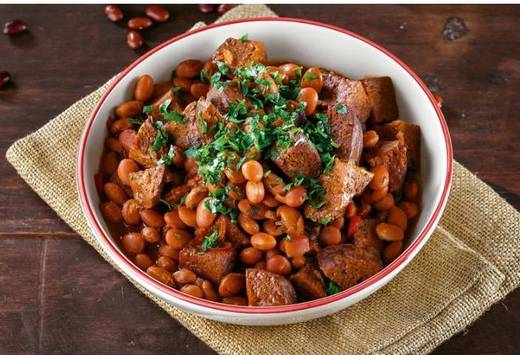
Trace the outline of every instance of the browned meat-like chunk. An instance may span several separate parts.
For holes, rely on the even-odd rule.
[[[382,269],[382,262],[378,254],[372,250],[363,248],[350,244],[342,244],[325,247],[317,256],[320,269],[326,276],[344,289],[346,289],[372,276]]]
[[[292,304],[296,302],[296,293],[291,282],[284,277],[264,270],[254,268],[246,269],[246,287],[248,302],[249,306],[272,306]]]
[[[147,169],[155,166],[158,159],[167,152],[168,148],[165,144],[159,150],[155,151],[151,149],[157,135],[157,130],[154,126],[153,118],[148,118],[141,126],[138,132],[135,136],[129,152],[129,157]]]
[[[323,173],[318,180],[325,190],[325,205],[318,209],[314,208],[307,204],[304,209],[305,217],[315,222],[319,222],[323,220],[327,220],[331,221],[339,217],[344,213],[347,206],[354,196],[360,194],[372,179],[373,174],[360,167],[349,164],[336,159],[333,167],[331,171],[327,173]]]
[[[160,199],[161,194],[164,183],[165,171],[166,169],[164,165],[159,165],[148,169],[128,174],[129,176],[130,186],[134,197],[142,208],[151,208],[158,204]]]
[[[376,224],[377,224],[375,219],[363,219],[358,225],[356,230],[353,236],[354,245],[365,248],[373,248],[378,251],[381,252],[383,248],[383,243],[381,239],[380,240],[375,231]]]
[[[315,299],[327,296],[325,289],[325,284],[322,276],[316,265],[312,264],[307,264],[296,273],[290,276],[290,280],[293,284],[298,293],[306,298],[311,299]]]
[[[377,127],[376,130],[379,135],[385,140],[404,139],[407,148],[408,168],[418,170],[420,166],[420,127],[402,120],[397,120]]]
[[[396,101],[394,86],[390,77],[377,77],[375,78],[369,78],[362,80],[364,86],[371,106],[371,119],[377,123],[393,121],[398,118],[398,109]]]
[[[338,112],[335,106],[331,106],[329,105],[327,113],[331,127],[332,138],[335,143],[339,145],[337,149],[337,154],[338,158],[346,162],[358,163],[363,149],[363,130],[361,124],[354,113],[349,110],[346,115]]]
[[[182,109],[179,103],[179,97],[170,90],[169,89],[166,93],[157,99],[152,103],[152,109],[151,116],[156,120],[162,120],[163,116],[160,111],[161,105],[165,104],[169,101],[168,107],[166,107],[168,111],[173,111],[182,112]]]
[[[367,151],[367,162],[373,167],[379,165],[384,165],[387,169],[389,173],[389,190],[392,192],[398,191],[403,185],[407,170],[407,148],[403,140],[395,140],[393,141],[381,141],[376,147],[372,148]]]
[[[321,93],[320,92],[322,99],[326,104],[335,106],[338,104],[344,104],[350,112],[352,112],[362,124],[367,120],[370,114],[370,104],[366,93],[361,81],[351,80],[344,77],[331,71],[326,77],[324,81]]]
[[[293,135],[291,139],[292,143],[289,147],[282,148],[278,147],[276,149],[276,157],[271,160],[287,175],[291,177],[299,173],[311,178],[318,176],[321,168],[321,160],[318,152],[314,146],[310,143],[304,133],[300,131]]]
[[[179,254],[179,268],[185,267],[191,270],[201,277],[207,279],[216,284],[219,284],[223,277],[227,274],[232,271],[236,258],[236,248],[212,248],[205,251],[199,248],[188,246],[181,250]]]
[[[242,100],[243,100],[248,108],[251,108],[250,102],[244,96],[240,90],[237,80],[233,80],[223,86],[222,91],[217,88],[212,86],[208,92],[206,96],[211,103],[216,106],[219,111],[226,114],[229,110],[229,104],[236,104]]]
[[[267,64],[267,55],[264,44],[262,42],[247,40],[241,40],[233,38],[228,38],[224,43],[219,46],[213,56],[213,61],[219,61],[224,62],[233,72],[236,68],[249,65],[255,63]]]

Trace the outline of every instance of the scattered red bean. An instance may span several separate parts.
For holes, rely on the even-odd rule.
[[[161,23],[166,21],[169,19],[170,15],[169,11],[163,7],[151,5],[146,7],[145,10],[146,15],[155,21]]]
[[[127,43],[130,48],[135,50],[141,47],[143,43],[142,37],[140,33],[136,30],[132,30],[128,32],[127,37]]]
[[[223,14],[230,10],[232,8],[236,6],[235,4],[220,4],[217,9],[217,11],[219,14]]]
[[[148,17],[136,17],[131,19],[130,19],[127,24],[128,28],[132,29],[133,30],[139,30],[151,27],[153,23],[151,19]]]
[[[116,5],[107,5],[105,8],[105,14],[108,18],[109,20],[113,22],[117,22],[123,19],[124,16],[122,10]]]
[[[11,77],[9,73],[10,72],[4,71],[0,71],[0,89],[6,87],[9,83],[11,81]]]
[[[212,4],[201,4],[197,5],[199,10],[203,13],[210,13],[214,11],[214,5]]]
[[[27,24],[21,20],[17,19],[15,20],[9,21],[5,23],[3,33],[7,35],[14,35],[22,33],[26,31],[27,29]]]

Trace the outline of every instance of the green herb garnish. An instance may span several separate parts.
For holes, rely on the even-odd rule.
[[[177,94],[181,91],[181,87],[177,86],[175,86],[171,89],[172,93]]]
[[[208,126],[207,122],[203,119],[202,114],[199,112],[197,112],[196,117],[196,119],[198,123],[200,128],[200,132],[203,134],[206,134],[208,130]]]
[[[331,222],[331,218],[329,217],[325,217],[321,219],[317,222],[322,225],[327,225]]]
[[[154,110],[153,109],[152,105],[146,105],[145,107],[144,105],[142,112],[145,113],[150,113]]]
[[[164,126],[162,122],[159,121],[155,123],[155,127],[157,128],[156,135],[155,139],[150,149],[155,152],[161,149],[164,145],[168,143],[169,139],[168,133],[164,130]]]
[[[218,239],[219,237],[218,232],[215,228],[211,233],[204,238],[204,240],[202,244],[202,250],[205,251],[206,251],[211,248],[215,248],[218,244]]]
[[[169,210],[171,211],[175,206],[175,204],[169,202],[163,199],[160,199],[159,202],[165,205],[168,209]]]
[[[333,281],[329,280],[329,282],[326,291],[327,295],[332,295],[340,292],[344,290],[343,289]]]
[[[200,72],[200,78],[201,82],[205,83],[209,83],[209,75],[207,70],[206,69],[202,69]]]
[[[340,103],[341,104],[337,104],[335,108],[337,112],[341,114],[341,115],[345,115],[349,112],[346,106],[345,105]]]
[[[170,111],[168,111],[168,107],[169,107],[171,103],[171,99],[169,99],[165,101],[159,106],[159,111],[165,121],[171,121],[175,123],[182,124],[186,123],[185,116],[185,115],[181,113],[174,110]]]
[[[229,67],[223,62],[219,61],[214,61],[215,65],[216,64],[219,71],[221,73],[224,75],[227,75],[230,71]]]
[[[157,162],[158,165],[163,165],[161,164],[168,165],[172,165],[172,163],[176,153],[173,145],[170,145],[170,147],[167,153],[162,155],[160,159]]]
[[[248,40],[248,33],[243,34],[239,39],[241,43],[242,41],[242,43]]]
[[[319,75],[315,74],[311,72],[307,72],[304,76],[304,78],[311,81],[319,78]]]

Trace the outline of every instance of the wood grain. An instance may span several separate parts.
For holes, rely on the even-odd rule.
[[[198,21],[212,22],[218,15],[198,13],[195,5],[168,5],[173,17],[167,23],[148,29],[144,36],[147,46],[136,53],[126,47],[124,26],[111,23],[103,16],[103,6],[0,5],[0,23],[19,17],[29,24],[30,34],[14,37],[0,36],[0,70],[11,71],[15,85],[0,92],[0,154],[0,304],[0,353],[132,353],[136,354],[182,352],[206,354],[212,351],[138,292],[65,225],[55,214],[16,174],[3,157],[7,148],[15,140],[37,129],[78,99],[95,89],[145,51],[186,30]],[[417,72],[432,90],[439,91],[445,98],[444,112],[451,132],[456,159],[474,172],[517,208],[520,208],[520,129],[518,93],[520,89],[520,6],[460,6],[448,5],[436,6],[272,5],[273,10],[282,16],[301,17],[324,22],[346,28],[372,39],[395,53]],[[513,354],[520,345],[520,291],[517,290],[495,306],[465,332],[452,338],[436,350],[436,354],[454,354],[464,352],[475,354]],[[461,17],[469,31],[459,39],[448,41],[442,35],[448,18]],[[123,6],[128,17],[140,14],[143,6]]]

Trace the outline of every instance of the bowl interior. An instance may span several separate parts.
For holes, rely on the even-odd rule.
[[[80,174],[85,188],[86,197],[94,212],[95,218],[105,234],[110,235],[99,210],[99,200],[93,177],[98,168],[106,134],[106,121],[118,104],[131,98],[136,79],[143,74],[150,74],[156,82],[168,80],[172,70],[180,61],[191,58],[206,60],[224,39],[231,36],[239,37],[247,32],[250,39],[263,41],[267,48],[269,60],[277,62],[291,59],[307,66],[315,65],[329,69],[355,79],[373,76],[391,76],[395,87],[401,119],[417,124],[421,127],[421,145],[422,209],[420,217],[407,242],[410,245],[429,222],[434,212],[441,202],[441,196],[449,178],[447,173],[449,148],[439,117],[427,94],[416,80],[396,61],[379,49],[360,39],[336,30],[307,23],[281,21],[279,20],[268,21],[264,20],[234,23],[193,33],[154,49],[142,59],[131,66],[104,99],[95,113],[85,144],[83,168]]]

